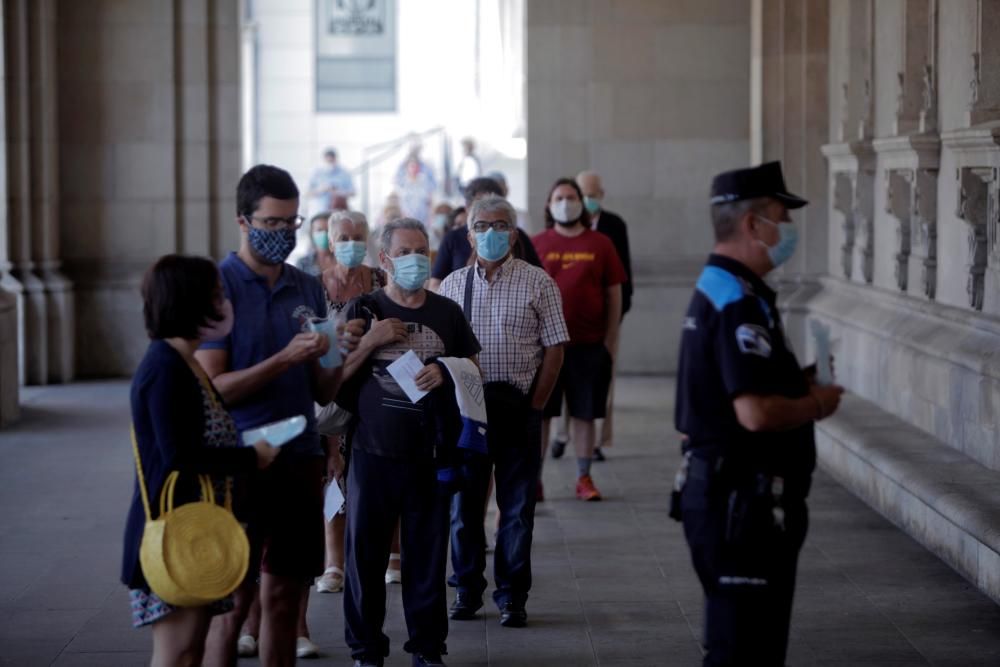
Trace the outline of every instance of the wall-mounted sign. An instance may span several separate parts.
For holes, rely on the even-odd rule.
[[[316,106],[318,112],[393,112],[397,106],[396,83],[396,0],[316,0]]]

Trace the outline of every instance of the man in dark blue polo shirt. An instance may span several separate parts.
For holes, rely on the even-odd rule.
[[[329,341],[324,334],[310,332],[307,325],[311,318],[326,316],[326,298],[319,280],[284,262],[295,244],[295,233],[300,225],[298,190],[287,171],[267,165],[257,165],[244,174],[237,187],[237,209],[241,240],[239,250],[225,258],[220,266],[223,287],[234,308],[234,326],[230,335],[218,342],[204,344],[196,355],[226,402],[240,431],[301,414],[308,420],[305,432],[284,446],[275,464],[252,481],[247,508],[248,532],[255,552],[260,558],[260,592],[262,615],[260,651],[263,664],[294,664],[298,608],[304,586],[323,571],[324,546],[322,480],[325,470],[325,457],[315,423],[315,403],[326,404],[333,399],[340,381],[340,369],[322,369],[317,360],[329,350]],[[255,571],[236,595],[236,609],[213,624],[207,655],[225,665],[235,660],[235,639],[253,598]]]
[[[705,592],[705,665],[784,665],[797,561],[807,528],[806,499],[815,462],[813,423],[832,414],[838,408],[842,387],[818,384],[800,367],[786,340],[774,292],[761,278],[788,259],[796,247],[797,231],[787,212],[808,202],[787,192],[779,162],[717,175],[712,186],[712,216],[716,245],[698,282],[684,322],[677,383],[676,428],[687,436],[688,473],[681,497],[681,515],[695,568]]]

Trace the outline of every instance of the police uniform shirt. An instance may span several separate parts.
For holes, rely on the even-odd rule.
[[[765,472],[793,477],[806,485],[815,463],[815,449],[812,422],[790,430],[752,433],[741,426],[736,416],[732,400],[743,394],[772,395],[797,398],[809,395],[809,383],[786,339],[776,304],[776,293],[742,263],[719,255],[711,255],[698,281],[683,326],[678,375],[675,421],[677,429],[689,437],[689,448],[702,449],[740,460]]]

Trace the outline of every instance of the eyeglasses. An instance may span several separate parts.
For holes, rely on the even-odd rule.
[[[502,220],[490,222],[488,221],[478,221],[472,224],[472,228],[474,232],[481,233],[487,232],[491,228],[499,232],[511,231],[512,227],[511,223]]]
[[[295,229],[299,229],[304,222],[305,218],[300,215],[295,215],[287,218],[275,217],[267,217],[263,218],[251,216],[244,216],[244,218],[250,225],[250,221],[258,222],[264,227],[269,230],[274,230],[286,228]]]

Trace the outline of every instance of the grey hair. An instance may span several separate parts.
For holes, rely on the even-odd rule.
[[[509,223],[515,227],[517,223],[517,214],[515,209],[506,199],[495,194],[487,194],[473,201],[469,209],[467,216],[467,226],[470,230],[479,216],[483,214],[501,212],[505,214]]]
[[[398,218],[387,223],[382,227],[380,242],[381,250],[388,254],[391,248],[392,239],[395,231],[405,229],[420,231],[427,240],[430,241],[427,232],[423,224],[418,220],[411,218]]]
[[[740,221],[747,213],[758,213],[766,207],[770,199],[765,197],[717,204],[711,206],[711,217],[716,242],[722,242],[730,240],[735,236]]]
[[[368,237],[370,231],[367,219],[365,215],[359,211],[337,211],[330,216],[328,225],[332,228],[342,222],[347,221],[362,229],[366,238]]]

